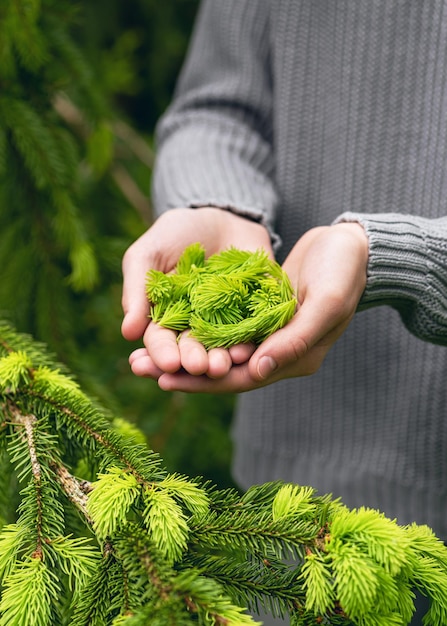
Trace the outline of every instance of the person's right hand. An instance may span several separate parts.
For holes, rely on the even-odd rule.
[[[273,259],[269,233],[264,226],[224,210],[211,207],[195,209],[173,209],[161,215],[156,221],[126,252],[123,259],[123,287],[122,304],[124,315],[122,326],[122,335],[131,342],[143,338],[145,348],[134,351],[130,359],[132,370],[135,374],[157,379],[163,372],[174,373],[182,368],[191,375],[206,374],[214,379],[226,375],[233,364],[245,362],[251,355],[255,346],[235,346],[229,350],[219,349],[207,351],[200,343],[184,334],[179,342],[175,331],[165,329],[150,321],[150,308],[145,289],[147,271],[154,269],[167,273],[173,270],[183,250],[192,243],[199,242],[205,249],[207,257],[233,246],[241,249],[253,251],[263,247]]]

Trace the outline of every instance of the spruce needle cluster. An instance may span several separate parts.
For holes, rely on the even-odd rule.
[[[328,495],[318,495],[312,487],[275,482],[254,486],[243,494],[234,489],[221,490],[202,479],[168,472],[156,454],[139,442],[141,438],[90,400],[62,364],[55,363],[44,347],[0,321],[0,531],[0,626],[189,626],[245,626],[258,623],[250,614],[264,612],[283,617],[289,615],[291,626],[406,626],[414,613],[414,593],[417,589],[431,600],[424,625],[443,626],[447,623],[447,548],[427,526],[401,526],[377,510],[362,508],[351,510]]]
[[[258,343],[283,326],[293,317],[296,307],[296,300],[288,276],[276,262],[271,260],[263,249],[252,252],[231,248],[205,259],[205,252],[201,244],[195,243],[185,249],[172,273],[168,274],[155,270],[149,270],[147,278],[147,295],[151,305],[151,319],[160,325],[180,332],[189,328],[192,335],[208,349],[219,347],[227,348],[235,344],[251,342]]]

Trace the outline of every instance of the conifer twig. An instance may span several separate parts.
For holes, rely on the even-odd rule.
[[[365,508],[351,510],[327,495],[318,496],[313,488],[276,482],[255,486],[241,494],[235,490],[220,491],[200,480],[166,472],[158,456],[113,428],[102,412],[31,338],[15,334],[8,326],[0,323],[0,420],[6,426],[0,432],[3,467],[10,467],[4,487],[19,503],[17,520],[0,528],[0,624],[52,626],[54,616],[72,603],[66,618],[74,626],[139,626],[148,623],[184,626],[189,622],[205,626],[241,626],[255,623],[246,611],[263,609],[276,615],[290,615],[294,625],[325,624],[335,626],[385,626],[410,624],[414,610],[414,587],[431,599],[425,622],[437,626],[447,625],[447,548],[427,526],[401,526],[376,510]],[[91,528],[85,537],[85,525],[79,525],[68,504],[79,510]],[[31,623],[25,597],[34,591],[32,610],[41,616]],[[73,466],[78,476],[98,475],[94,482],[77,478],[69,469]],[[92,546],[90,531],[101,547]]]
[[[40,464],[37,456],[34,438],[34,426],[38,419],[33,415],[23,415],[15,404],[10,402],[8,407],[15,424],[23,426],[25,430],[25,437],[28,447],[31,464],[31,470],[36,490],[37,502],[37,518],[36,523],[37,537],[36,548],[33,554],[33,558],[42,558],[43,555],[42,550],[42,502],[41,483],[42,473]]]
[[[152,207],[148,196],[142,192],[132,177],[123,165],[115,161],[112,165],[110,172],[115,183],[129,203],[136,209],[146,223],[151,223],[153,219]],[[147,168],[152,169],[154,161],[154,156],[152,151],[143,139],[128,125],[121,121],[111,122],[112,131]],[[57,113],[85,139],[90,135],[91,130],[85,117],[81,110],[64,94],[58,93],[52,102]]]
[[[137,211],[141,216],[145,223],[149,224],[153,222],[153,216],[152,207],[148,196],[142,192],[136,183],[134,178],[130,175],[127,169],[122,164],[116,163],[112,166],[111,174],[117,186],[128,201]]]
[[[125,466],[128,471],[134,475],[141,484],[144,484],[145,478],[142,476],[123,452],[105,433],[95,429],[78,414],[70,408],[58,402],[52,398],[41,394],[37,394],[30,390],[30,395],[34,395],[49,405],[53,406],[72,420],[87,434],[98,443],[101,447],[109,450]]]
[[[71,474],[68,471],[64,466],[53,461],[50,465],[54,472],[60,485],[69,499],[83,515],[87,523],[91,526],[94,524],[87,510],[88,493],[93,489],[92,484],[88,481],[84,480],[80,481]]]

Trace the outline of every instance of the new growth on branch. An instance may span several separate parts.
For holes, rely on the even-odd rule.
[[[233,489],[221,490],[203,479],[168,473],[158,455],[140,443],[130,426],[124,429],[82,391],[63,365],[55,363],[43,346],[4,323],[0,323],[0,518],[0,573],[1,579],[0,626],[146,626],[185,626],[191,623],[207,626],[241,626],[255,623],[250,614],[261,609],[278,616],[290,615],[292,626],[318,625],[399,626],[411,622],[415,588],[431,599],[426,623],[435,626],[447,625],[447,549],[427,526],[401,526],[374,509],[351,510],[328,495],[318,495],[312,487],[277,482],[254,486],[243,494]],[[256,302],[267,299],[278,307],[273,290],[273,280],[287,291],[286,303],[294,302],[283,278],[271,271],[264,287],[254,287],[245,310],[256,312]],[[252,257],[243,254],[242,263],[264,268],[266,260],[257,253]],[[158,275],[150,288],[152,300],[159,292],[163,301],[164,279]],[[228,307],[232,309],[240,289],[236,279],[229,284]],[[199,252],[196,248],[187,273],[200,272]],[[225,261],[240,258],[237,251],[229,251]]]

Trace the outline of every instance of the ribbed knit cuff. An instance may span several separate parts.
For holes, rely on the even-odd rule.
[[[346,212],[339,216],[333,223],[348,222],[356,222],[362,225],[367,235],[369,242],[369,256],[367,274],[367,285],[359,306],[360,309],[373,305],[388,304],[403,304],[407,301],[414,302],[420,300],[427,288],[427,277],[429,269],[429,251],[426,244],[424,229],[420,225],[421,218],[399,214],[361,214]]]
[[[273,227],[278,199],[271,175],[272,167],[269,144],[256,137],[256,141],[240,123],[219,120],[215,115],[201,117],[176,129],[160,145],[153,178],[152,191],[153,202],[157,215],[171,208],[188,207],[194,208],[211,206],[227,210],[246,218],[260,223],[268,229],[275,252],[280,246],[282,240],[275,232]]]
[[[423,340],[447,346],[447,218],[430,219],[412,215],[394,214],[371,214],[343,213],[334,223],[354,221],[362,225],[369,239],[369,257],[366,288],[359,304],[359,310],[382,304],[388,304],[399,310],[403,321],[410,332]]]

